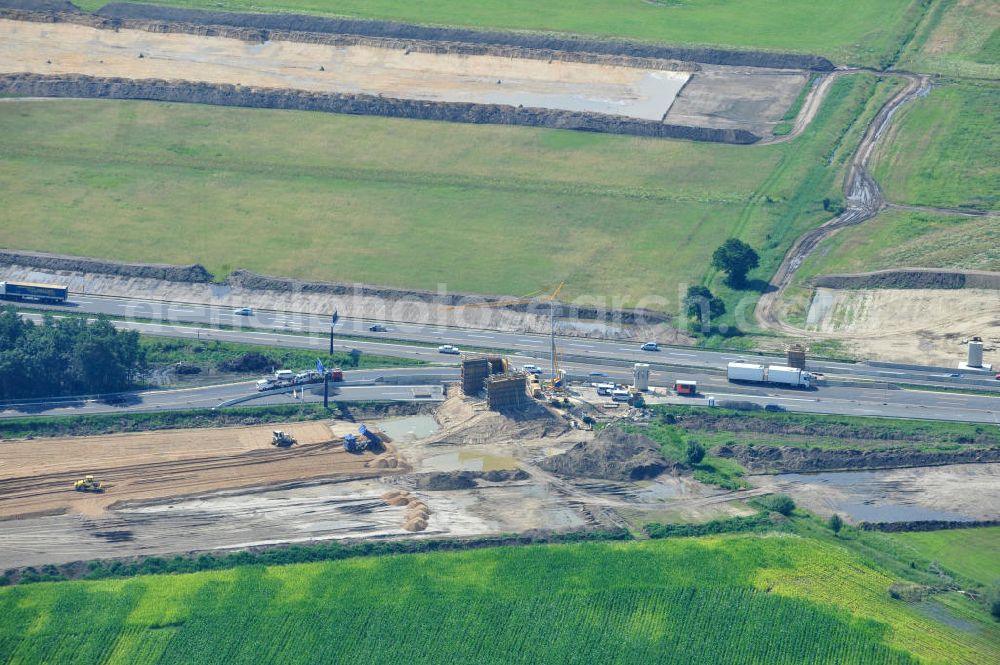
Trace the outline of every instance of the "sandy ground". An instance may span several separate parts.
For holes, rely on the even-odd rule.
[[[757,68],[723,67],[703,65],[701,71],[692,74],[691,79],[676,98],[666,117],[666,122],[674,124],[720,128],[747,129],[763,137],[769,137],[775,125],[779,122],[809,78],[805,72],[790,70],[772,70]],[[804,109],[803,126],[815,115],[814,109]],[[816,97],[821,100],[826,94],[821,94]]]
[[[1000,520],[1000,464],[969,464],[892,470],[806,474],[783,474],[772,476],[755,476],[750,479],[754,485],[772,491],[788,493],[801,505],[823,516],[837,513],[853,521],[966,520]]]
[[[657,519],[703,519],[745,511],[738,501],[754,493],[723,491],[670,475],[636,483],[557,477],[538,468],[537,462],[592,436],[557,413],[540,406],[532,413],[512,418],[485,410],[481,403],[452,395],[432,416],[414,416],[377,423],[390,435],[400,470],[373,468],[374,455],[352,456],[322,441],[357,427],[352,423],[321,424],[283,425],[304,443],[287,451],[269,447],[270,427],[149,433],[136,435],[0,443],[0,515],[22,515],[1,521],[4,538],[0,540],[0,568],[110,557],[235,548],[272,543],[351,538],[460,537],[544,529],[627,526]],[[425,473],[465,470],[519,469],[527,471],[527,479],[501,482],[480,481],[474,489],[426,490],[419,484]],[[426,507],[427,518],[423,531],[406,530],[411,508],[386,501],[387,492],[407,492],[410,501]],[[71,490],[72,479],[91,472],[111,484],[105,495],[82,495]],[[203,469],[215,459],[223,459],[221,470]],[[263,458],[269,462],[247,465],[242,462]],[[214,457],[199,456],[209,446]]]
[[[842,290],[820,288],[816,290],[807,317],[807,329],[822,337],[842,340],[861,357],[884,360],[895,360],[953,367],[967,358],[967,349],[962,340],[976,336],[982,337],[988,348],[1000,348],[1000,291],[980,289],[943,290],[935,289],[898,289]],[[984,361],[1000,368],[1000,352],[994,350],[984,352]]]
[[[235,39],[174,33],[155,33],[138,30],[102,30],[69,23],[51,24],[0,20],[0,71],[51,74],[80,74],[145,79],[172,79],[325,92],[358,93],[434,101],[490,103],[606,113],[660,121],[689,77],[687,73],[584,63],[414,52],[365,46],[337,46],[273,40],[260,45]]]
[[[47,439],[0,443],[0,516],[8,518],[32,514],[70,511],[92,516],[101,515],[116,503],[145,499],[180,496],[222,489],[336,476],[362,476],[392,472],[376,466],[379,459],[392,457],[392,452],[351,454],[345,452],[328,424],[315,422],[240,428],[173,430],[109,436]],[[76,492],[73,488],[74,481],[90,473],[107,486],[103,493]],[[270,446],[272,429],[283,429],[299,441],[287,450]]]

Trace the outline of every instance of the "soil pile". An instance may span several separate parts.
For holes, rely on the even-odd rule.
[[[873,289],[880,288],[903,289],[952,289],[975,288],[995,289],[1000,288],[1000,272],[923,269],[911,269],[886,270],[867,273],[849,274],[833,274],[817,277],[815,281],[815,286],[838,289]]]
[[[548,33],[504,32],[471,29],[422,26],[386,21],[337,18],[290,14],[256,14],[179,8],[129,3],[109,3],[96,12],[100,16],[119,19],[140,19],[217,26],[231,26],[258,29],[262,31],[286,31],[342,34],[476,44],[490,44],[559,51],[583,52],[645,58],[680,60],[715,64],[830,71],[835,67],[828,59],[813,55],[707,48],[676,47],[612,39],[598,39]]]
[[[529,474],[521,469],[495,470],[486,472],[478,471],[464,471],[442,472],[423,474],[415,476],[415,485],[416,489],[434,491],[470,489],[477,486],[477,480],[484,480],[488,482],[503,482],[525,480],[529,478]]]
[[[69,271],[161,280],[181,282],[206,283],[212,281],[213,277],[203,266],[196,264],[185,266],[162,264],[129,263],[26,251],[0,250],[0,265],[18,265],[50,271]]]
[[[566,452],[548,458],[539,463],[540,468],[564,476],[630,481],[649,479],[657,476],[672,466],[661,453],[658,444],[642,434],[625,432],[618,427],[608,427],[600,432],[592,441],[578,443]]]
[[[801,472],[876,469],[928,466],[961,463],[983,463],[1000,461],[1000,447],[980,448],[955,451],[925,451],[909,449],[877,450],[830,450],[767,446],[725,446],[714,449],[713,453],[721,457],[735,459],[752,472]]]

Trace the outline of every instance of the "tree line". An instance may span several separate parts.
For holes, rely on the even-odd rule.
[[[139,344],[139,334],[133,331],[118,331],[104,317],[93,321],[75,317],[55,319],[47,314],[40,324],[24,319],[15,309],[7,307],[0,314],[0,399],[4,400],[120,392],[134,387],[146,368],[145,355]]]

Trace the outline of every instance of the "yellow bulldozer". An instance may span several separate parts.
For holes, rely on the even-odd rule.
[[[105,488],[102,482],[95,479],[93,475],[86,475],[85,477],[74,482],[74,488],[76,491],[89,492],[103,492]]]

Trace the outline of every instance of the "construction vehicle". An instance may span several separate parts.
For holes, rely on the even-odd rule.
[[[74,488],[76,491],[89,492],[103,492],[105,488],[103,484],[95,479],[93,475],[87,475],[82,479],[75,481]]]
[[[368,443],[367,439],[362,439],[351,433],[344,435],[344,441],[343,446],[345,451],[351,453],[364,451],[367,447]]]
[[[378,448],[382,445],[382,440],[379,435],[369,429],[364,423],[359,426],[359,433],[368,439],[369,447]]]
[[[767,366],[742,362],[730,362],[727,367],[727,377],[730,382],[741,382],[771,384],[808,389],[812,387],[813,375],[797,368],[773,365]]]
[[[272,438],[271,445],[281,448],[286,448],[294,445],[297,441],[290,435],[280,430],[275,430],[272,434]]]

